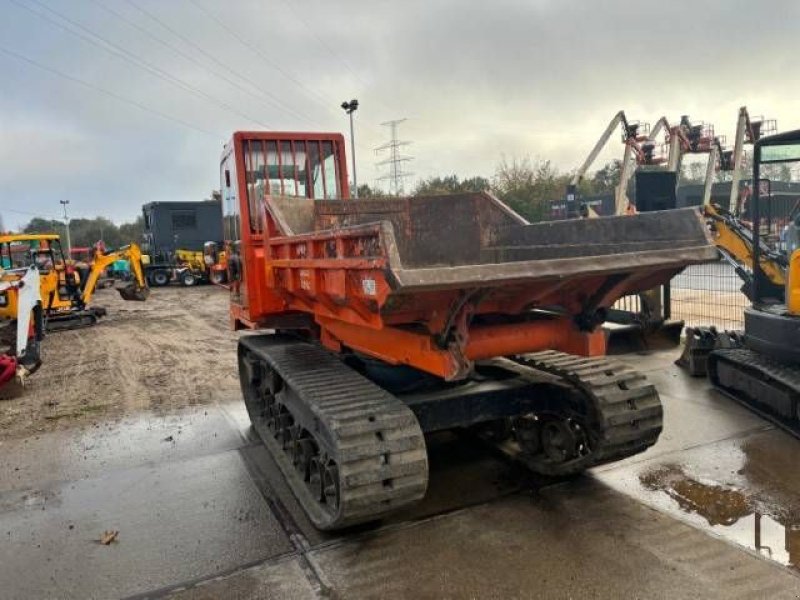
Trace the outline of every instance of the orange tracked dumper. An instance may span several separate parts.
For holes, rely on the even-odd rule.
[[[689,209],[617,217],[529,224],[488,192],[431,197],[349,199],[343,137],[338,134],[236,132],[222,155],[221,176],[231,283],[231,316],[234,327],[265,331],[241,337],[238,351],[240,380],[250,419],[312,521],[321,529],[335,529],[378,518],[424,496],[429,475],[424,433],[462,427],[496,442],[538,474],[567,475],[644,451],[656,441],[662,428],[662,408],[657,392],[640,373],[605,357],[605,337],[599,328],[607,310],[618,298],[663,284],[688,265],[716,259],[716,251],[697,212]]]

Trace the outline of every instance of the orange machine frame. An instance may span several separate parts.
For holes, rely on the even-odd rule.
[[[606,350],[605,336],[601,329],[581,330],[571,315],[582,312],[581,302],[601,289],[605,278],[572,282],[557,279],[534,286],[508,286],[481,299],[479,292],[458,289],[424,291],[400,297],[392,295],[392,286],[387,277],[387,260],[380,238],[380,224],[300,235],[270,237],[266,243],[266,286],[284,298],[285,311],[307,315],[324,346],[339,353],[345,346],[391,364],[406,364],[449,380],[464,378],[477,360],[548,349],[588,356],[604,355]],[[599,307],[607,307],[630,287],[646,287],[650,279],[658,280],[663,274],[648,272],[626,278],[602,291],[593,301]],[[533,320],[524,315],[531,307],[552,305],[565,299],[575,299],[565,307],[569,315],[541,314]],[[474,315],[516,315],[512,322],[473,324]],[[274,222],[268,209],[265,213],[265,229],[273,230]],[[587,286],[588,294],[576,292],[578,286]]]
[[[253,140],[335,141],[342,198],[348,198],[343,137],[335,134],[241,133],[234,134],[232,145],[237,171],[237,191],[242,225],[243,299],[232,297],[231,316],[235,328],[305,329],[332,351],[354,350],[389,363],[409,365],[447,380],[461,379],[469,375],[476,360],[548,349],[588,356],[605,355],[605,337],[595,317],[622,295],[656,285],[679,270],[672,267],[636,271],[614,280],[603,273],[536,281],[534,285],[511,281],[496,287],[412,289],[405,293],[392,277],[381,223],[295,234],[285,231],[272,213],[270,195],[263,196],[259,205],[260,231],[251,231],[246,186],[244,143]],[[530,310],[560,305],[561,313]]]

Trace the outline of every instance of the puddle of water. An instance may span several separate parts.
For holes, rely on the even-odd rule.
[[[696,522],[701,519],[700,524],[721,536],[754,550],[765,557],[781,564],[800,570],[800,523],[771,502],[743,489],[688,475],[681,465],[661,465],[639,475],[639,482],[644,489],[653,493],[666,495],[686,515]]]

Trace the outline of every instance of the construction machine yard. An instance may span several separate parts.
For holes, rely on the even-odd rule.
[[[202,404],[238,393],[238,380],[235,373],[236,335],[228,331],[226,310],[229,299],[224,291],[214,288],[161,289],[151,295],[147,302],[127,303],[111,289],[97,292],[96,303],[107,309],[107,317],[93,327],[48,334],[43,351],[46,359],[35,377],[31,377],[22,396],[4,402],[0,414],[0,437],[17,437],[39,432],[72,427],[88,427],[135,412],[150,410],[167,412],[180,407]]]
[[[149,289],[139,271],[137,299],[100,290],[92,308],[109,316],[92,326],[48,335],[42,366],[23,396],[3,404],[0,427],[0,580],[9,580],[8,597],[353,597],[797,597],[800,562],[800,485],[793,459],[799,442],[718,394],[716,381],[695,381],[674,366],[675,348],[611,355],[602,325],[618,300],[665,286],[684,269],[717,260],[716,245],[700,212],[691,208],[531,224],[489,192],[379,199],[350,199],[343,141],[339,134],[237,132],[223,154],[220,173],[228,206],[237,202],[225,244],[230,287]]]

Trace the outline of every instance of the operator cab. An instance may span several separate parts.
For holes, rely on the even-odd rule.
[[[5,239],[0,239],[0,267],[7,270],[12,269],[25,269],[32,265],[36,265],[42,275],[54,270],[60,270],[65,263],[64,256],[58,237],[53,236],[25,235],[15,235],[13,236],[4,236]]]
[[[65,258],[65,254],[58,235],[54,234],[19,234],[0,237],[0,264],[3,268],[20,269],[34,265],[38,268],[41,285],[53,298],[42,298],[45,302],[49,301],[57,304],[61,302],[73,303],[79,295],[80,278],[74,267]]]
[[[795,307],[791,306],[792,289],[797,287],[800,294],[800,281],[795,280],[800,276],[800,252],[797,244],[800,239],[800,186],[798,182],[796,163],[800,163],[800,129],[763,138],[755,144],[751,206],[749,211],[753,220],[754,240],[754,304],[786,304],[790,313],[800,314],[800,297]],[[759,260],[760,254],[766,251],[779,255],[786,268],[786,288],[776,293],[765,274]]]
[[[254,328],[264,316],[283,308],[283,300],[270,291],[266,284],[265,241],[279,233],[266,214],[265,205],[272,198],[283,198],[282,203],[297,200],[329,200],[350,198],[343,135],[335,133],[259,132],[236,132],[223,150],[220,169],[220,183],[222,195],[224,248],[231,296],[231,318],[235,328]],[[298,201],[298,211],[303,206]]]
[[[782,361],[800,363],[800,348],[797,341],[800,330],[800,253],[796,243],[800,235],[800,185],[797,181],[797,165],[800,161],[800,129],[766,137],[756,142],[754,149],[753,180],[750,211],[753,219],[753,283],[752,306],[745,309],[745,344],[755,351]],[[782,290],[771,284],[761,264],[761,257],[765,252],[775,257],[784,265],[786,283]]]

